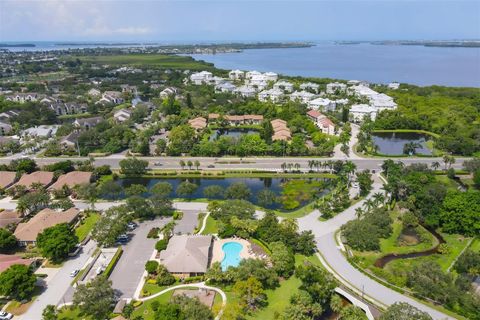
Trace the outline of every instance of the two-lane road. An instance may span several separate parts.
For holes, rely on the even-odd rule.
[[[352,266],[347,260],[338,247],[334,238],[337,230],[345,223],[356,218],[355,213],[355,209],[362,206],[365,200],[363,200],[350,207],[333,218],[326,221],[319,221],[318,218],[320,214],[317,209],[307,216],[298,219],[298,222],[300,230],[311,230],[314,234],[318,249],[323,258],[335,273],[347,287],[352,286],[373,300],[387,306],[394,304],[396,302],[406,302],[430,314],[432,318],[437,320],[450,319],[455,319],[447,315],[398,292],[388,288],[375,281]],[[375,193],[381,191],[382,181],[375,175],[373,190],[367,198],[369,198]]]

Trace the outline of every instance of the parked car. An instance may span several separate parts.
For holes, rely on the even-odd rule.
[[[74,278],[79,272],[81,270],[78,269],[73,270],[70,274],[70,277]]]
[[[13,315],[9,313],[1,311],[0,312],[0,320],[9,320],[13,318]]]
[[[117,239],[117,242],[121,243],[125,243],[128,242],[129,238],[128,235],[124,234],[120,235]]]
[[[134,230],[137,226],[137,224],[133,222],[131,222],[127,224],[127,228],[130,230]]]
[[[215,168],[215,166],[211,164],[212,165],[208,165],[207,168]]]
[[[103,265],[99,266],[96,270],[96,274],[99,275],[105,270],[105,267]]]
[[[162,166],[162,163],[160,162],[156,162],[155,161],[154,166]]]

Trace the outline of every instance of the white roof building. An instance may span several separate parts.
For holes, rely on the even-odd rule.
[[[32,127],[27,129],[23,131],[23,136],[35,137],[48,138],[56,134],[57,131],[59,126],[57,125],[51,125],[53,126],[45,125],[40,125],[42,126]]]
[[[273,85],[274,90],[275,89],[282,90],[288,92],[292,92],[293,90],[293,84],[289,82],[284,80],[281,80],[277,82]]]
[[[177,89],[173,87],[168,87],[166,88],[160,92],[159,96],[163,99],[167,98],[172,95],[175,95],[177,93]]]
[[[238,70],[233,70],[229,72],[229,79],[234,80],[239,80],[245,78],[245,72],[242,71],[237,69]]]
[[[294,91],[290,96],[290,100],[293,101],[299,101],[306,104],[311,100],[315,98],[316,96],[316,95],[310,92],[306,91]]]
[[[234,92],[241,95],[241,96],[246,98],[255,96],[257,91],[253,87],[249,86],[240,86],[242,87],[238,87]]]
[[[223,92],[225,93],[230,92],[230,93],[235,91],[237,88],[235,85],[230,82],[223,82],[219,84],[218,83],[215,87],[215,90],[218,92]]]
[[[273,72],[266,72],[265,74],[264,72],[265,80],[268,81],[277,81],[278,79],[278,74],[277,74]]]
[[[259,93],[258,95],[258,99],[263,102],[265,102],[269,100],[272,102],[279,102],[284,96],[284,94],[282,90],[276,89],[272,89],[268,90],[265,90]]]
[[[191,75],[190,76],[190,81],[191,81],[196,85],[207,84],[211,82],[213,78],[213,74],[211,72],[205,71],[200,71],[202,72],[194,73]]]
[[[366,104],[355,104],[357,105],[352,105],[350,109],[350,113],[352,117],[355,122],[359,122],[363,121],[366,116],[372,118],[370,119],[375,120],[377,113],[378,109],[374,107]]]
[[[261,76],[262,74],[260,72],[256,71],[248,71],[247,73],[246,71],[245,77],[246,79],[250,79],[255,76]]]
[[[376,108],[381,110],[386,109],[392,110],[396,108],[398,106],[397,105],[390,96],[389,96],[385,94],[381,93],[370,97],[370,104]]]
[[[334,83],[330,83],[326,85],[326,93],[329,94],[334,94],[338,91],[339,92],[345,92],[347,88],[347,85],[343,83],[335,82]]]
[[[121,123],[126,121],[130,119],[131,115],[132,114],[130,110],[126,109],[122,109],[115,112],[114,117],[114,118],[117,122],[121,122]]]
[[[391,82],[393,83],[389,83],[387,87],[390,89],[396,90],[399,89],[400,85],[398,82]]]
[[[303,83],[300,85],[300,89],[303,90],[312,90],[318,93],[319,87],[319,85],[311,82],[306,82],[308,83]]]
[[[335,101],[336,105],[344,105],[348,104],[349,100],[347,99],[338,99],[336,100]]]
[[[326,98],[318,98],[308,102],[308,107],[312,109],[320,109],[324,111],[331,111],[336,109],[336,102]]]

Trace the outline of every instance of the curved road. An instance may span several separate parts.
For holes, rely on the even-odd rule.
[[[365,275],[351,265],[347,260],[338,247],[334,238],[337,230],[345,223],[356,218],[355,213],[355,209],[362,206],[365,199],[350,207],[330,220],[324,221],[319,221],[320,212],[316,210],[304,217],[298,219],[298,222],[300,230],[310,230],[314,233],[317,247],[323,258],[327,263],[341,279],[338,279],[348,287],[352,286],[360,292],[365,292],[365,296],[384,305],[388,306],[397,302],[406,302],[430,314],[433,319],[455,319],[447,315],[415,300],[400,293],[384,286]],[[375,174],[373,189],[367,198],[370,198],[375,192],[381,192],[382,182]]]

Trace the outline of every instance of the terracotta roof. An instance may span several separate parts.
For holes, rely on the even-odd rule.
[[[219,114],[215,113],[211,113],[208,115],[208,119],[217,119],[221,116]]]
[[[189,125],[195,129],[201,129],[206,127],[206,119],[202,117],[198,117],[193,119],[192,119],[188,121]]]
[[[242,121],[246,118],[242,115],[226,115],[225,118],[226,120],[231,121]]]
[[[93,173],[89,172],[73,171],[66,174],[60,176],[56,182],[49,187],[49,189],[53,190],[57,190],[61,189],[65,184],[69,187],[74,187],[75,185],[84,184],[90,183],[91,178]]]
[[[326,117],[321,119],[317,122],[324,127],[335,126],[334,123],[328,118]]]
[[[244,118],[246,120],[263,120],[263,116],[261,115],[245,115]]]
[[[23,259],[19,256],[15,255],[8,255],[0,254],[0,273],[4,271],[13,265],[19,264],[28,266],[32,264],[34,261],[33,259]]]
[[[14,183],[16,176],[16,172],[0,171],[0,188],[4,188],[3,189],[8,187]]]
[[[287,122],[281,119],[275,119],[271,121],[272,126],[274,126],[276,124],[282,124],[286,126]]]
[[[277,133],[272,136],[272,140],[275,141],[279,140],[283,140],[285,141],[290,139],[291,138],[290,134],[287,134],[282,132],[277,134]]]
[[[19,223],[22,219],[20,213],[14,210],[5,210],[0,212],[0,228],[4,228],[11,224],[15,224]]]
[[[311,110],[307,112],[307,115],[311,117],[316,118],[323,116],[323,114],[316,110]]]
[[[32,184],[36,183],[40,183],[47,186],[52,182],[54,174],[53,172],[41,171],[37,171],[30,174],[26,174],[21,177],[20,180],[13,186],[22,185],[28,188],[31,187]]]
[[[15,230],[14,234],[19,241],[29,241],[31,242],[36,241],[37,235],[47,228],[54,226],[61,223],[72,223],[77,217],[79,213],[79,210],[75,208],[71,208],[65,211],[61,212],[56,211],[49,208],[46,208],[38,213],[26,223],[20,223]]]

